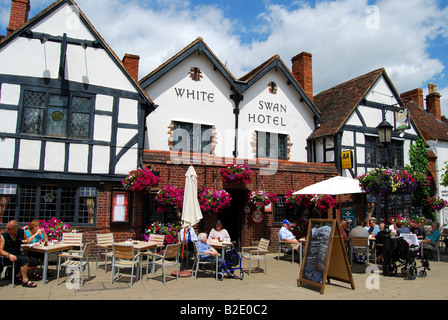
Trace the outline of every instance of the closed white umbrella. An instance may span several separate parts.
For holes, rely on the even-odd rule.
[[[184,254],[186,233],[186,229],[191,227],[195,225],[200,222],[203,217],[200,207],[198,198],[197,181],[197,173],[191,165],[185,175],[186,176],[184,194],[181,219],[184,230],[182,248],[182,259],[184,258]],[[187,271],[182,271],[178,276],[189,276],[192,274]]]
[[[203,217],[200,207],[198,198],[197,179],[197,175],[195,169],[191,165],[185,175],[186,176],[184,193],[182,213],[182,227],[190,227],[198,223]]]

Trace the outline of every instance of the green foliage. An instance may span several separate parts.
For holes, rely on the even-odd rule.
[[[426,144],[423,139],[419,137],[415,142],[411,144],[409,152],[410,168],[407,169],[411,172],[418,172],[426,174],[428,173],[428,162],[429,164],[428,156],[428,152],[426,146]]]
[[[439,183],[443,186],[448,187],[448,161],[444,163],[446,164],[444,165],[446,165],[444,169],[442,170],[444,171],[441,177],[441,182]]]

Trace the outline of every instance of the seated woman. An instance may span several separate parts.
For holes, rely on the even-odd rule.
[[[219,219],[216,223],[215,228],[212,229],[209,234],[209,238],[213,240],[217,239],[217,240],[225,242],[230,242],[231,240],[230,236],[226,229],[223,229],[222,223]]]
[[[47,242],[48,238],[44,230],[40,228],[40,222],[34,219],[29,225],[25,232],[27,237],[30,241],[30,244],[41,242]],[[43,278],[37,271],[37,265],[39,265],[39,260],[42,261],[44,260],[44,255],[45,254],[31,251],[28,251],[26,254],[30,260],[30,266],[29,270],[31,273],[33,278],[38,280]]]
[[[207,243],[207,234],[205,233],[200,233],[198,236],[198,242],[197,240],[196,245],[198,252],[199,253],[203,253],[207,254],[200,257],[201,261],[215,262],[216,257],[219,253],[212,247]],[[228,277],[228,278],[232,278],[239,279],[236,275],[232,274],[225,266],[222,270],[222,271],[227,273]],[[223,267],[226,263],[224,259],[220,258],[218,258],[218,267],[219,269]]]

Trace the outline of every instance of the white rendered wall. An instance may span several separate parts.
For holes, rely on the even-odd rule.
[[[291,85],[287,85],[287,79],[280,70],[276,72],[273,68],[244,93],[244,101],[240,103],[239,130],[239,158],[245,158],[252,159],[256,157],[255,150],[251,144],[253,142],[254,132],[268,132],[289,135],[292,146],[290,152],[290,161],[307,162],[307,138],[313,132],[314,126],[314,115],[304,102],[300,102],[300,96]],[[273,94],[269,92],[269,85],[272,81],[277,85],[277,93]]]
[[[153,150],[169,151],[169,127],[172,121],[216,126],[216,139],[218,143],[215,153],[217,157],[232,156],[234,133],[233,101],[229,99],[231,94],[230,85],[221,74],[213,69],[213,65],[205,55],[199,56],[196,52],[151,85],[144,89],[159,107],[147,117],[146,149]],[[192,67],[200,68],[203,76],[200,81],[194,81],[190,78],[189,73]],[[187,97],[187,91],[194,94]]]

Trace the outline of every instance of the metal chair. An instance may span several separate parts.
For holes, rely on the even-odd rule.
[[[421,257],[424,257],[424,251],[425,249],[433,251],[436,251],[437,253],[438,262],[440,262],[440,237],[438,238],[436,242],[430,242],[432,243],[426,242],[421,242],[420,246],[421,250]]]
[[[112,268],[111,281],[112,285],[115,273],[115,269],[118,269],[118,277],[121,268],[131,268],[131,287],[133,283],[134,271],[135,267],[137,266],[137,273],[136,278],[138,278],[138,272],[139,268],[138,267],[141,262],[141,258],[142,252],[139,253],[135,250],[133,245],[113,244]]]
[[[199,271],[200,266],[203,265],[215,265],[215,277],[217,281],[218,279],[218,258],[222,255],[218,254],[217,254],[214,261],[206,261],[199,259],[203,256],[209,255],[210,254],[203,253],[199,253],[197,247],[197,242],[195,242],[194,245],[195,257],[192,269],[195,275],[195,279],[197,279],[197,275]]]
[[[104,255],[105,260],[105,272],[107,273],[108,256],[111,260],[112,259],[113,251],[112,253],[112,248],[114,241],[114,237],[113,233],[99,234],[98,232],[97,237],[97,242],[96,246],[97,246],[96,268],[97,270],[98,268],[98,263],[100,254]],[[99,252],[103,250],[105,252]]]
[[[149,239],[149,241],[157,243],[157,249],[161,255],[164,245],[164,243],[165,235],[155,234],[150,234]]]
[[[261,238],[259,242],[258,246],[244,247],[240,248],[242,249],[242,257],[249,260],[249,270],[248,274],[250,275],[251,271],[251,261],[253,260],[257,260],[258,264],[258,269],[260,260],[264,260],[265,262],[265,274],[267,274],[267,258],[266,254],[268,253],[268,247],[271,241],[263,238]]]
[[[376,251],[374,242],[372,245],[372,250],[370,250],[368,237],[350,237],[350,265],[352,265],[353,258],[353,254],[357,253],[358,254],[366,254],[367,259],[366,257],[367,265],[368,265],[370,257],[371,255],[373,260],[375,264],[376,262]],[[372,251],[372,254],[370,254],[370,251]]]
[[[283,252],[291,252],[292,258],[291,262],[294,262],[294,251],[295,251],[291,243],[284,241],[281,240],[280,235],[278,235],[279,245],[278,255],[277,260],[281,259],[280,258],[280,253]]]
[[[82,238],[83,234],[81,233],[73,233],[67,232],[69,233],[63,233],[62,238],[62,243],[65,244],[71,245],[73,249],[73,247],[77,247],[81,248],[83,245]]]
[[[93,241],[84,245],[83,249],[79,251],[70,250],[58,255],[57,281],[57,285],[59,285],[59,281],[61,266],[72,271],[74,269],[79,270],[81,277],[80,276],[82,286],[84,283],[83,269],[87,266],[88,270],[88,278],[90,278],[90,273],[89,256],[90,250],[94,243]],[[66,259],[63,263],[62,260],[64,258]]]
[[[5,257],[1,256],[0,263],[0,276],[2,272],[4,267],[10,267],[12,268],[12,272],[11,276],[12,280],[12,286],[14,289],[15,285],[15,261],[12,262],[11,265],[7,264],[6,266],[4,263],[4,261]],[[5,272],[5,278],[6,276],[6,270]]]
[[[166,287],[166,273],[165,268],[176,265],[177,268],[176,279],[178,282],[179,266],[179,258],[181,243],[176,243],[178,244],[173,244],[167,245],[162,255],[156,253],[150,252],[143,252],[142,254],[148,256],[147,260],[146,271],[146,280],[148,280],[148,268],[150,263],[156,266],[162,267],[163,282]],[[149,263],[150,257],[160,258],[159,259],[153,260]]]

